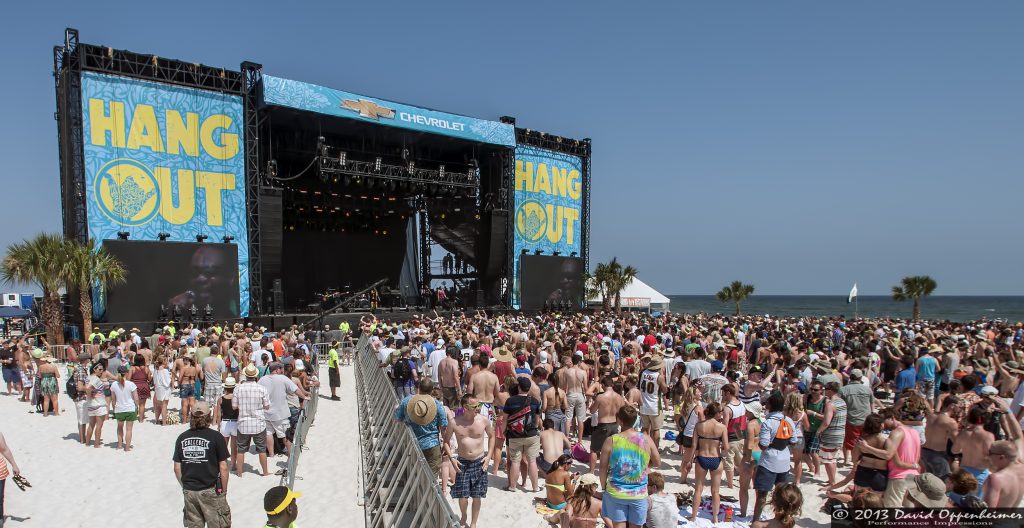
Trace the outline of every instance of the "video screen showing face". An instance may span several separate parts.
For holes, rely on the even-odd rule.
[[[520,260],[521,270],[520,284],[521,294],[521,308],[527,310],[539,310],[547,306],[560,306],[567,301],[574,307],[582,306],[584,291],[583,279],[584,271],[582,258],[538,255],[523,255]]]
[[[127,268],[127,281],[110,289],[107,294],[106,322],[154,320],[159,314],[160,304],[169,309],[173,305],[181,306],[181,313],[187,313],[193,304],[201,315],[208,304],[212,309],[214,319],[237,318],[239,313],[238,253],[236,244],[105,240],[102,245]]]

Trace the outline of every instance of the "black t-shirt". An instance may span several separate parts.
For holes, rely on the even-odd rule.
[[[526,438],[539,435],[536,425],[536,416],[540,414],[540,402],[528,395],[518,395],[508,398],[503,409],[505,413],[509,415],[507,420],[506,433],[506,438]]]
[[[16,357],[15,352],[15,347],[11,346],[2,346],[0,349],[0,364],[4,368],[13,369],[16,367],[15,360]]]
[[[217,483],[219,476],[219,462],[227,460],[229,455],[228,448],[223,436],[218,431],[208,428],[195,430],[191,429],[181,434],[176,440],[173,461],[181,464],[182,482],[183,490],[198,491],[214,487]]]

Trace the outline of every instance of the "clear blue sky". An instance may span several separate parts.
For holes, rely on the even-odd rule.
[[[0,99],[6,103],[0,126],[3,164],[0,245],[61,227],[51,52],[67,25],[80,29],[82,41],[235,69],[243,59],[261,62],[269,74],[479,117],[516,116],[521,126],[577,137],[593,137],[592,263],[615,256],[639,268],[642,278],[666,293],[709,294],[735,278],[754,284],[762,294],[845,294],[855,280],[862,295],[883,294],[905,274],[931,274],[939,283],[937,294],[1024,294],[1021,204],[1024,182],[1024,3],[1016,1],[786,2],[666,2],[664,6],[590,2],[324,2],[321,6],[257,0],[226,6],[219,2],[116,2],[18,3],[0,21]]]

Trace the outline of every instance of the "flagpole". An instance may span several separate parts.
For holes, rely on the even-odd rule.
[[[858,298],[859,296],[855,297],[854,296],[855,310],[855,322],[858,318]]]

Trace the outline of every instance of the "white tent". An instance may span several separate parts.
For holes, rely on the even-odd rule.
[[[621,293],[621,305],[623,308],[662,311],[668,310],[670,301],[668,298],[638,278],[634,278],[624,289]],[[588,300],[588,305],[601,305],[603,302],[602,297],[599,293]],[[611,299],[611,304],[614,304],[614,299]]]

